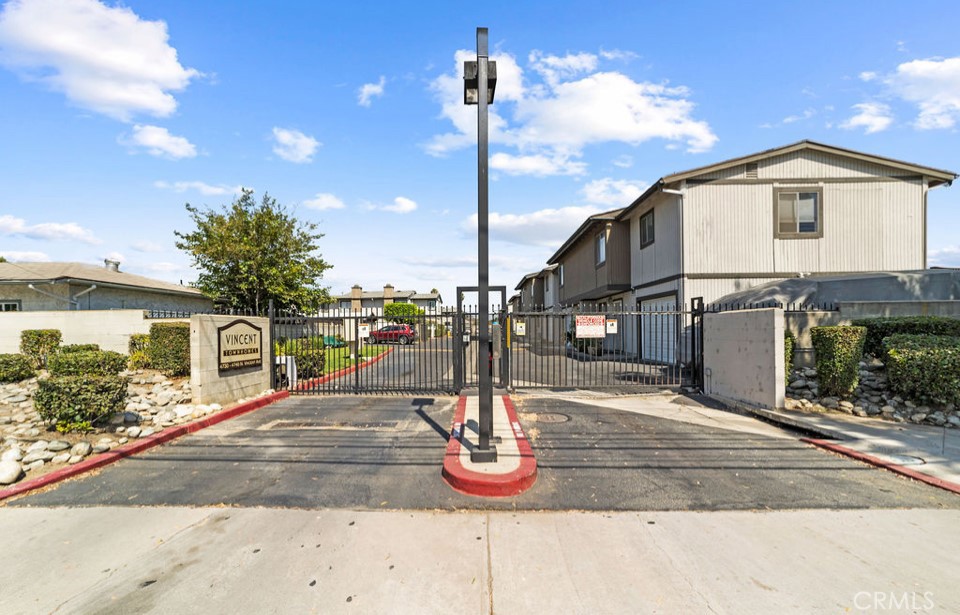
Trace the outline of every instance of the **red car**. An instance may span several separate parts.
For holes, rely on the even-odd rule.
[[[403,345],[416,341],[416,333],[413,327],[409,325],[389,325],[371,333],[367,341],[372,344],[388,342],[396,342]]]

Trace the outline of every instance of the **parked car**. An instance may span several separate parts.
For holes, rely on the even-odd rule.
[[[416,341],[416,331],[411,325],[389,325],[371,333],[367,341],[372,344],[390,342],[396,342],[403,345]]]

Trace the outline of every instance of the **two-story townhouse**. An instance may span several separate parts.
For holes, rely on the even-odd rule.
[[[639,310],[684,306],[697,296],[708,303],[725,295],[771,281],[817,274],[842,274],[878,271],[904,271],[926,268],[927,191],[953,182],[956,173],[805,140],[797,143],[662,177],[617,216],[617,222],[629,225],[631,300]]]
[[[350,293],[334,296],[332,303],[325,305],[321,311],[322,314],[329,315],[340,313],[354,312],[369,316],[381,316],[385,305],[392,303],[411,303],[423,309],[426,315],[439,314],[442,310],[442,298],[439,292],[419,293],[414,290],[397,290],[390,284],[386,284],[381,291],[364,291],[360,285],[353,285]]]
[[[629,224],[618,219],[623,210],[618,209],[589,217],[547,261],[552,268],[556,284],[553,293],[554,305],[564,308],[578,306],[602,310],[611,309],[622,310],[624,300],[631,297],[630,244]]]

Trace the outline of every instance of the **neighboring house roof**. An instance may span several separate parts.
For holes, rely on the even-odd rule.
[[[664,176],[657,181],[632,203],[622,210],[617,219],[621,220],[643,204],[651,195],[659,191],[664,185],[684,180],[765,159],[804,150],[811,150],[828,153],[901,170],[910,174],[927,176],[930,180],[930,188],[944,184],[950,184],[959,176],[954,172],[911,163],[803,139],[802,141],[740,157],[730,159]]]
[[[112,287],[168,294],[184,295],[194,297],[203,297],[202,293],[199,289],[166,282],[120,271],[116,271],[100,266],[80,263],[60,262],[52,262],[34,263],[21,262],[17,263],[0,263],[0,284],[76,283],[87,284],[95,284],[101,287]]]
[[[410,300],[436,300],[442,303],[442,298],[439,292],[435,293],[431,292],[429,293],[417,293],[412,296]]]
[[[578,242],[580,238],[592,228],[599,223],[604,223],[616,220],[625,209],[622,208],[596,214],[587,218],[581,225],[548,260],[547,263],[551,265],[555,263],[571,248]]]
[[[435,293],[418,293],[414,290],[395,290],[393,294],[393,299],[414,300],[438,300],[442,302],[442,298],[439,292]],[[360,298],[363,300],[381,300],[385,298],[384,292],[381,290],[376,291],[362,291]],[[351,293],[336,295],[333,299],[337,301],[349,300],[353,299]]]
[[[529,281],[538,277],[541,272],[537,272],[529,273],[524,276],[519,283],[515,286],[515,290],[521,290],[524,285]]]

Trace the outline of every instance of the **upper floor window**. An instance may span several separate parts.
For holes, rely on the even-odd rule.
[[[606,236],[605,232],[600,232],[596,238],[596,263],[598,266],[604,264],[606,259]]]
[[[823,236],[822,221],[822,189],[818,188],[777,188],[775,192],[775,212],[776,230],[775,237],[780,238],[815,238]]]
[[[561,287],[564,286],[564,265],[560,264],[558,268],[558,274],[559,284]]]
[[[543,278],[544,291],[549,293],[549,275],[548,275]]]
[[[654,230],[654,210],[651,210],[640,217],[639,221],[640,235],[640,248],[643,248],[653,243],[655,239]]]

